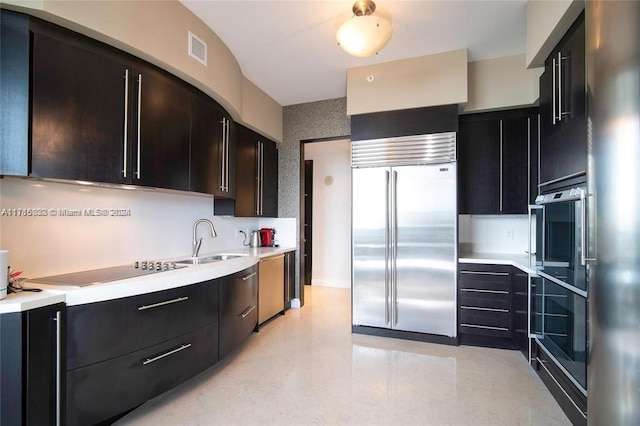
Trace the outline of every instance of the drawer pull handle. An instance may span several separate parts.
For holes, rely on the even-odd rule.
[[[485,275],[504,276],[509,276],[510,274],[506,272],[495,272],[475,271],[460,271],[461,274],[480,275]]]
[[[459,325],[466,327],[477,328],[493,330],[504,331],[509,331],[509,329],[507,328],[499,327],[485,326],[462,323]]]
[[[191,347],[192,345],[189,343],[185,344],[183,344],[179,347],[175,349],[169,351],[165,353],[152,358],[148,358],[144,361],[142,363],[143,365],[147,365],[156,361],[163,358],[181,351]]]
[[[508,313],[509,311],[508,309],[494,308],[475,307],[465,306],[460,306],[461,309],[474,310],[497,312]]]
[[[251,273],[243,277],[242,278],[243,281],[245,281],[251,278],[256,275],[258,274],[256,272],[252,272],[254,273]]]
[[[253,305],[249,307],[241,314],[241,316],[243,319],[247,317],[255,308],[256,310],[256,305]]]
[[[494,290],[473,289],[460,289],[460,291],[467,292],[489,293],[496,294],[509,294],[509,292],[508,291]]]
[[[149,305],[145,305],[138,307],[138,310],[141,311],[158,307],[166,305],[184,301],[188,300],[188,297],[181,297],[174,299]]]

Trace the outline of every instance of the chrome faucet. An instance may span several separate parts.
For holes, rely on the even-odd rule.
[[[193,228],[193,243],[192,241],[193,252],[192,257],[197,257],[199,252],[202,241],[202,237],[198,239],[197,236],[197,226],[201,223],[207,223],[211,230],[211,234],[214,239],[217,235],[213,224],[210,220],[206,219],[199,219],[194,223]]]

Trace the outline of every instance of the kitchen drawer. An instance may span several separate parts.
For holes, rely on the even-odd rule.
[[[498,327],[467,323],[459,322],[459,332],[462,334],[476,335],[481,336],[503,338],[511,338],[512,334],[510,330],[504,327]],[[482,346],[493,347],[495,345],[487,344]]]
[[[224,278],[220,283],[220,328],[219,349],[221,359],[243,343],[256,328],[258,320],[258,284],[257,265],[236,274]]]
[[[67,311],[67,370],[71,370],[142,349],[181,335],[211,323],[218,323],[218,288],[215,280],[173,289],[103,302],[69,307]]]
[[[88,425],[100,422],[133,408],[189,379],[215,363],[218,358],[218,327],[216,322],[192,332],[142,350],[92,365],[67,372],[67,425]]]
[[[510,312],[487,311],[471,309],[464,309],[461,307],[458,311],[459,332],[465,334],[471,334],[496,337],[511,337],[511,324],[512,318]]]
[[[467,290],[463,289],[459,291],[458,306],[465,306],[485,308],[492,309],[511,310],[511,301],[508,294],[502,294],[488,293],[484,292],[480,293],[476,290]]]
[[[494,272],[460,271],[459,280],[459,287],[462,289],[477,289],[510,292],[511,286],[511,278],[509,273],[501,272]]]
[[[473,307],[464,308],[461,306],[458,312],[459,318],[459,322],[461,325],[465,324],[501,328],[507,331],[511,330],[512,326],[511,325],[512,318],[510,312],[505,312],[496,310],[492,311],[474,309]]]

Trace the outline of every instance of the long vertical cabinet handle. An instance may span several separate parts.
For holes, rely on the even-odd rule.
[[[128,107],[129,101],[128,97],[129,89],[129,70],[125,68],[124,83],[124,126],[123,149],[123,168],[122,172],[124,178],[127,178],[128,148]]]
[[[528,169],[527,178],[527,195],[528,195],[526,204],[531,204],[531,117],[527,117],[527,171]],[[530,252],[530,243],[528,248]]]
[[[558,67],[558,112],[557,121],[561,121],[562,119],[562,52],[558,52],[558,61],[557,59]]]
[[[141,108],[142,100],[142,74],[138,74],[138,98],[137,121],[137,167],[136,176],[139,181],[141,178],[141,114],[142,106]]]
[[[499,197],[500,195],[499,204],[500,212],[504,211],[503,210],[503,121],[501,118],[500,123],[500,171],[499,192],[500,190]]]
[[[393,240],[392,245],[392,280],[393,302],[392,308],[394,319],[394,327],[398,322],[397,289],[397,264],[396,266],[397,258],[398,243],[397,228],[397,214],[398,210],[397,205],[397,192],[398,172],[394,170],[393,173],[393,183],[392,194],[393,198],[392,225],[392,236]]]
[[[221,122],[222,126],[221,133],[222,131],[222,144],[220,178],[220,185],[219,187],[221,191],[225,192],[225,140],[226,130],[225,132],[226,124],[226,119],[227,118],[223,117]]]
[[[62,358],[62,318],[61,311],[56,311],[55,321],[56,323],[56,340],[55,349],[56,353],[55,378],[56,408],[55,421],[55,425],[59,426],[63,423],[61,421],[62,399]]]
[[[585,267],[587,259],[586,250],[586,234],[587,230],[586,215],[586,203],[587,201],[585,192],[582,188],[580,191],[581,215],[581,265]]]
[[[542,115],[538,114],[537,119],[537,194],[535,195],[540,195],[540,189],[541,179],[540,172],[541,170],[540,165],[541,161],[540,160],[540,153],[541,137],[540,133],[541,125],[541,116]]]
[[[555,125],[556,123],[556,66],[557,68],[556,60],[554,57],[552,60],[552,124]]]
[[[259,216],[260,208],[260,181],[259,183],[260,175],[260,141],[257,141],[256,146],[256,199],[255,210],[256,216]]]
[[[222,191],[228,192],[229,178],[229,157],[228,153],[229,149],[229,131],[230,121],[226,117],[222,119],[224,120],[223,130],[223,156],[222,160],[223,164],[223,168],[222,173],[223,173],[222,180],[223,184]]]
[[[264,193],[264,144],[262,141],[260,144],[260,214],[262,217],[263,213]]]
[[[230,125],[231,121],[228,119],[226,119],[226,153],[225,151],[226,159],[226,165],[225,172],[226,170],[225,183],[225,192],[229,192],[230,191],[229,186],[229,174],[230,164],[229,160],[230,154],[229,155],[230,149]]]
[[[391,204],[390,199],[390,173],[387,169],[385,172],[385,324],[389,324],[390,320],[389,305],[390,307],[390,270],[389,272],[390,264],[390,223],[390,218],[391,214],[390,207]]]

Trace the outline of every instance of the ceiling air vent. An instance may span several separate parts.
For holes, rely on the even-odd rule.
[[[207,67],[207,44],[202,40],[190,31],[188,33],[188,51],[189,55],[200,62]]]

